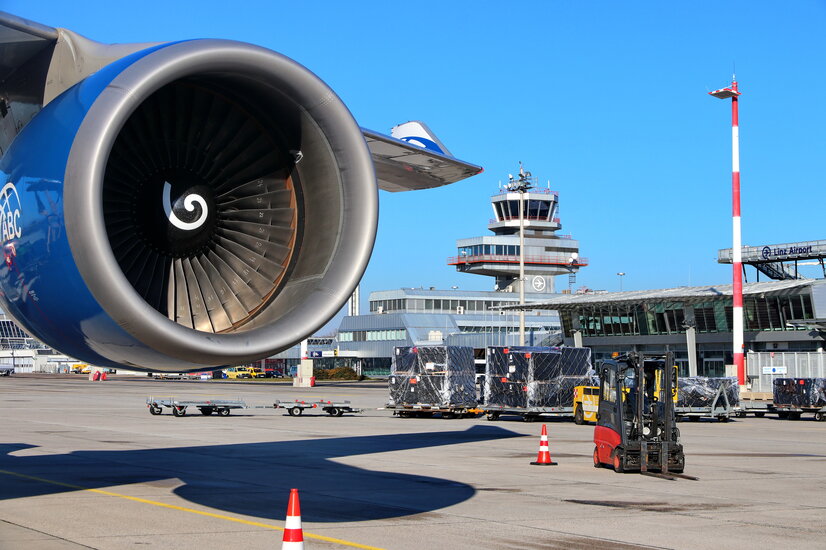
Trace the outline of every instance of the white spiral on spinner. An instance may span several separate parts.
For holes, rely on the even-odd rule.
[[[165,181],[163,192],[163,205],[166,216],[172,225],[179,229],[187,231],[193,230],[202,226],[208,217],[207,201],[201,196],[193,193],[188,195],[184,198],[184,208],[189,212],[194,212],[196,203],[201,206],[201,214],[194,222],[185,222],[178,218],[172,208],[171,201],[171,184]]]

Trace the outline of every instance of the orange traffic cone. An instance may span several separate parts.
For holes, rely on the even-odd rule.
[[[539,450],[537,459],[535,462],[531,462],[532,465],[557,465],[557,463],[552,461],[548,445],[547,429],[544,423],[542,427]]]
[[[293,488],[290,493],[282,542],[282,550],[302,550],[304,549],[300,510],[299,498],[297,489]]]

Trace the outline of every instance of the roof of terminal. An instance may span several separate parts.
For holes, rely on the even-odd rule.
[[[552,309],[557,310],[572,310],[582,306],[595,306],[625,304],[679,302],[688,304],[699,303],[732,296],[733,284],[704,286],[606,293],[565,294],[548,300],[528,303],[523,306],[501,306],[500,309],[507,310],[521,309],[532,310]],[[781,295],[798,293],[801,289],[824,281],[816,280],[785,280],[743,284],[743,295]]]

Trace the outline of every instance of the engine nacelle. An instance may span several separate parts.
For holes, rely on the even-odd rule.
[[[274,52],[247,44],[221,40],[195,40],[153,46],[111,63],[53,99],[21,130],[2,159],[1,226],[4,255],[0,278],[4,309],[35,337],[73,357],[95,365],[182,372],[248,362],[286,349],[314,332],[340,309],[362,277],[372,250],[377,223],[378,202],[373,163],[360,128],[334,92],[304,67]]]

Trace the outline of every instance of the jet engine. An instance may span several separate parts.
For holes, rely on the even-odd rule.
[[[377,223],[377,187],[373,161],[361,129],[336,94],[306,68],[275,52],[248,44],[222,40],[191,40],[147,47],[105,65],[47,102],[11,141],[0,162],[0,208],[4,261],[0,273],[3,309],[35,337],[73,357],[95,365],[182,372],[239,364],[284,350],[313,333],[340,309],[362,277],[372,250]]]

